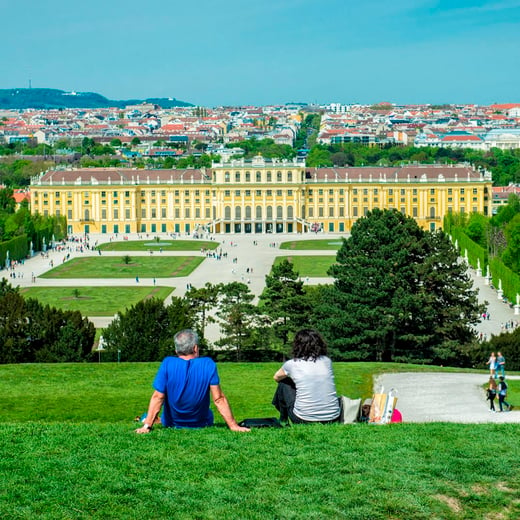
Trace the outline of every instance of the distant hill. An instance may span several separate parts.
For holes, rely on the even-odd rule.
[[[158,105],[163,108],[182,107],[189,107],[195,105],[172,98],[156,98],[121,100],[111,100],[99,94],[90,92],[68,92],[56,89],[34,88],[29,89],[25,88],[17,89],[0,89],[0,109],[26,109],[30,108],[39,109],[84,108],[101,108],[112,107],[123,108],[128,105],[147,103]]]

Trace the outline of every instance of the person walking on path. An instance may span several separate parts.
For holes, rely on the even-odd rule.
[[[505,377],[505,358],[502,354],[501,352],[497,352],[497,358],[496,363],[497,367],[496,368],[496,372],[497,376],[500,376]]]
[[[499,404],[500,412],[503,412],[503,405],[507,405],[507,410],[505,411],[510,411],[512,407],[509,403],[505,400],[507,396],[507,390],[508,386],[506,382],[505,381],[503,376],[500,376],[499,380],[498,389]]]
[[[494,352],[492,352],[488,361],[486,364],[489,365],[490,375],[496,378],[496,357]]]
[[[497,389],[497,385],[496,381],[494,377],[490,376],[489,380],[489,384],[486,394],[487,392],[487,398],[490,402],[490,409],[491,413],[496,411],[495,409],[494,402],[496,398]]]

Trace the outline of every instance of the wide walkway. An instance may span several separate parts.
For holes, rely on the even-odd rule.
[[[518,409],[511,412],[493,413],[489,411],[489,403],[486,399],[484,387],[488,381],[488,374],[451,373],[439,372],[432,373],[414,372],[381,375],[375,382],[375,392],[382,388],[388,393],[393,387],[397,392],[397,409],[402,413],[404,422],[421,422],[490,423],[520,423],[520,413]],[[506,380],[520,379],[520,376],[510,376],[506,376]],[[499,410],[498,397],[495,401],[495,410]]]

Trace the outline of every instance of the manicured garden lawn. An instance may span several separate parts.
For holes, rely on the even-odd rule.
[[[97,248],[103,251],[150,251],[158,252],[162,249],[164,251],[198,251],[202,248],[207,249],[215,249],[219,246],[219,242],[214,241],[194,240],[172,239],[168,239],[157,241],[153,239],[148,240],[130,241],[125,240],[121,241],[117,241],[100,244]]]
[[[343,242],[341,238],[332,238],[330,239],[302,240],[296,240],[292,241],[284,242],[280,244],[280,249],[299,250],[333,250],[337,251],[341,246]]]
[[[20,293],[26,298],[35,298],[45,305],[48,305],[65,310],[80,311],[83,316],[112,316],[136,304],[140,301],[149,298],[158,298],[163,300],[175,289],[171,287],[160,287],[139,286],[126,287],[93,287],[89,286],[73,287],[37,287],[21,288]]]
[[[274,265],[278,265],[282,260],[287,259],[292,263],[296,272],[298,272],[301,277],[327,277],[327,271],[330,266],[336,262],[336,256],[304,256],[296,255],[292,256],[276,257]]]
[[[513,519],[520,517],[520,447],[517,424],[394,424],[386,426],[354,425],[303,425],[280,429],[255,430],[248,434],[236,434],[222,426],[222,419],[216,414],[216,427],[199,430],[175,430],[158,427],[148,435],[135,435],[133,417],[146,409],[158,363],[84,364],[52,365],[0,365],[0,414],[0,471],[3,479],[0,495],[0,518],[18,519],[164,519],[324,519],[375,520],[402,519],[447,520],[496,518]],[[276,415],[270,401],[275,386],[271,376],[279,365],[272,363],[254,364],[219,364],[222,385],[238,418]],[[337,385],[353,397],[366,395],[372,375],[383,370],[403,370],[403,365],[364,363],[336,363]],[[405,370],[433,370],[433,367],[404,366]]]
[[[144,278],[182,277],[190,274],[203,261],[205,257],[181,256],[130,256],[129,264],[124,263],[124,257],[98,256],[75,258],[48,271],[40,276],[43,278],[133,278],[137,276]]]

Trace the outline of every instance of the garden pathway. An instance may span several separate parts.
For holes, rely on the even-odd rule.
[[[488,374],[450,373],[431,373],[416,372],[408,373],[385,374],[376,379],[374,386],[376,390],[382,387],[387,392],[394,388],[398,394],[397,408],[402,413],[404,422],[444,422],[467,423],[520,423],[520,410],[515,410],[511,412],[493,413],[489,411],[489,404],[486,400],[484,386],[488,380]],[[520,376],[510,376],[506,375],[506,379],[520,379]],[[497,398],[494,407],[499,410]]]

